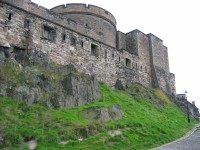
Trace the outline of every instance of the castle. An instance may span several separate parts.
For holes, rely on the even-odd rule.
[[[112,86],[116,86],[116,81],[120,81],[125,86],[131,83],[137,82],[146,86],[159,88],[169,94],[176,95],[175,84],[175,76],[169,70],[168,51],[167,47],[163,45],[163,41],[151,33],[146,35],[137,29],[127,33],[117,31],[115,18],[111,13],[104,9],[93,5],[77,4],[70,4],[57,6],[49,10],[32,2],[29,0],[0,0],[0,47],[4,48],[4,50],[17,51],[15,50],[34,51],[38,56],[41,52],[46,54],[53,62],[64,65],[72,64],[79,70],[88,74],[95,74],[99,81],[103,81]]]

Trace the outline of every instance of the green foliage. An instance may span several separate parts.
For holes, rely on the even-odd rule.
[[[20,83],[26,81],[26,77],[27,78],[25,74],[20,68],[19,64],[17,64],[14,60],[10,59],[9,61],[9,58],[6,62],[0,65],[0,80],[2,77],[2,80],[8,81],[12,81],[16,83]]]
[[[146,88],[141,85],[132,85],[128,92],[125,91],[113,90],[103,83],[100,83],[101,94],[101,98],[90,103],[83,104],[83,106],[65,109],[50,109],[40,104],[27,105],[22,101],[13,99],[6,97],[0,97],[0,136],[2,133],[4,140],[3,145],[0,145],[0,148],[27,149],[27,146],[22,143],[32,140],[34,140],[38,143],[36,149],[71,149],[80,150],[84,149],[86,150],[107,149],[111,150],[122,149],[132,150],[137,149],[149,149],[175,139],[184,135],[196,122],[192,120],[191,124],[187,124],[187,118],[185,114],[177,108],[174,104],[170,102],[166,95],[160,91]],[[114,121],[103,122],[91,120],[84,118],[82,112],[87,108],[94,106],[111,106],[114,104],[119,104],[124,113],[123,117],[121,119]],[[113,136],[109,135],[108,131],[120,131],[121,134]],[[82,141],[77,141],[80,136],[85,140]],[[66,141],[65,145],[61,144],[61,141]]]

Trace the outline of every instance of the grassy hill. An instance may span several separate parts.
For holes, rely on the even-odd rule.
[[[36,149],[41,150],[47,149],[50,150],[58,149],[77,150],[129,150],[139,149],[137,150],[149,149],[162,144],[173,140],[184,135],[196,123],[194,120],[188,125],[186,115],[169,100],[167,96],[158,89],[149,89],[137,84],[131,86],[125,91],[113,90],[104,83],[100,83],[101,94],[101,98],[90,103],[87,103],[82,106],[65,109],[50,109],[40,104],[36,103],[28,106],[22,101],[13,99],[6,97],[0,97],[0,140],[0,148],[5,149],[28,149],[27,141],[35,141],[36,145]],[[122,117],[115,119],[111,119],[107,121],[92,118],[85,113],[89,108],[100,108],[112,106],[116,104],[120,107],[123,113]],[[82,141],[78,140],[81,136]],[[97,117],[100,114],[96,114]]]

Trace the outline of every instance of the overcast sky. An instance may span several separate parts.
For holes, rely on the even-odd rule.
[[[200,70],[199,72],[200,58],[199,56],[200,52],[200,13],[199,0],[132,0],[115,0],[110,1],[106,0],[62,0],[50,1],[33,0],[31,1],[50,9],[55,6],[68,3],[84,3],[91,4],[102,7],[107,10],[114,15],[117,21],[117,29],[125,33],[137,29],[147,34],[152,33],[158,37],[163,40],[164,45],[168,47],[170,67],[170,71],[175,74],[176,78],[176,89],[178,94],[184,93],[186,89],[188,93],[187,96],[189,101],[195,101],[198,108],[200,108],[200,95],[199,91],[200,79]]]

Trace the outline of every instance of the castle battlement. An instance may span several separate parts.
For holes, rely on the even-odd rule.
[[[63,14],[80,14],[93,15],[104,19],[107,20],[113,24],[113,26],[116,26],[116,20],[115,18],[111,13],[104,9],[100,7],[92,5],[82,4],[78,4],[74,3],[72,4],[60,5],[53,8],[51,10],[57,13],[65,15]]]

